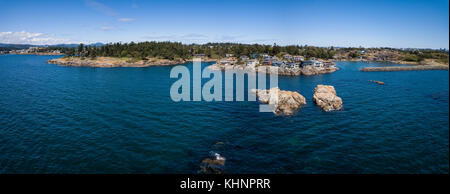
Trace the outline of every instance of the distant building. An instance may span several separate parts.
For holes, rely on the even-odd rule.
[[[315,67],[323,67],[323,63],[320,61],[318,61],[314,59],[312,60],[303,61],[301,65],[302,67],[311,66],[311,65]]]
[[[226,57],[228,58],[221,59],[219,62],[220,64],[229,65],[233,65],[237,63],[237,61],[236,57]]]
[[[249,67],[256,67],[259,63],[260,62],[256,59],[251,59],[246,61],[246,66]]]
[[[291,68],[299,68],[300,66],[300,64],[299,63],[291,62],[293,63],[288,63],[287,62],[286,67]]]
[[[197,58],[204,58],[207,56],[204,54],[194,54],[194,57]]]
[[[260,54],[256,53],[253,53],[251,56],[252,59],[255,59],[260,57]]]
[[[249,57],[245,55],[244,55],[240,57],[240,60],[245,62],[245,61],[249,60]]]
[[[271,65],[275,62],[279,61],[279,59],[275,56],[267,56],[263,58],[263,64],[267,65]]]
[[[235,55],[231,54],[227,54],[224,56],[229,57],[233,57]]]
[[[295,62],[301,62],[305,59],[304,58],[303,56],[295,55],[297,56],[292,56],[292,61]]]
[[[283,57],[283,59],[288,60],[292,60],[292,55],[288,54],[285,54],[281,57]]]

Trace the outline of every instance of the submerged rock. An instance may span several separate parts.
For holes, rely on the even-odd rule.
[[[208,174],[222,174],[224,171],[223,166],[224,168],[225,164],[226,158],[215,152],[210,152],[210,157],[202,160],[201,163],[200,169],[201,173]]]
[[[372,82],[382,85],[386,84],[385,83],[381,81],[371,80],[369,81]]]
[[[333,86],[325,85],[318,85],[314,90],[315,92],[313,97],[313,101],[320,107],[324,110],[327,111],[339,110],[343,107],[342,106],[343,103],[341,98],[337,96],[336,92]]]
[[[287,91],[283,91],[278,88],[279,87],[275,87],[268,90],[254,89],[250,90],[255,93],[261,103],[273,105],[274,109],[273,112],[278,115],[291,115],[298,109],[302,106],[306,104],[306,99],[302,95],[297,92]]]

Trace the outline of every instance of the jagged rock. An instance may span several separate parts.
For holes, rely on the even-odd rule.
[[[341,98],[337,96],[336,92],[333,86],[325,85],[318,85],[315,89],[315,94],[314,92],[313,100],[317,105],[323,109],[323,110],[328,111],[338,110],[342,108],[342,100]]]
[[[259,101],[266,104],[273,105],[274,109],[273,112],[278,115],[291,115],[298,109],[302,106],[306,104],[306,99],[302,95],[297,92],[287,91],[281,91],[278,87],[274,87],[269,90],[254,89],[250,90],[255,93]]]

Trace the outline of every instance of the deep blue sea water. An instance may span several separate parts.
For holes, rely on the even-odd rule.
[[[208,156],[210,151],[216,151],[227,158],[225,173],[449,173],[449,71],[359,72],[360,68],[366,66],[381,66],[386,64],[351,62],[338,62],[339,72],[315,76],[279,77],[279,87],[283,90],[299,91],[307,100],[307,105],[294,115],[285,117],[259,112],[259,102],[173,102],[170,97],[170,86],[178,79],[169,79],[170,67],[122,68],[63,67],[44,62],[57,56],[2,55],[0,59],[0,173],[197,173],[202,159]],[[344,110],[325,113],[312,102],[313,89],[318,84],[332,84],[344,103]],[[380,80],[387,84],[379,85],[367,80]],[[224,146],[214,146],[218,142],[224,142]],[[189,62],[186,67],[193,68]]]

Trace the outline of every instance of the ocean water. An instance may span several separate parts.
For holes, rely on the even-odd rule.
[[[359,68],[367,66],[381,66],[390,64],[351,62],[338,62],[339,71],[329,74],[315,76],[279,77],[279,89],[300,92],[307,100],[307,105],[294,115],[285,117],[259,111],[259,102],[173,102],[170,97],[170,87],[176,80],[169,77],[171,67],[119,68],[62,67],[44,62],[58,56],[37,56],[3,55],[0,59],[0,173],[199,173],[201,160],[208,157],[210,151],[218,152],[227,159],[224,169],[226,173],[449,173],[449,71],[365,72],[358,72]],[[332,84],[345,105],[342,111],[325,112],[314,105],[312,98],[314,87],[318,84]],[[368,80],[382,80],[386,85],[378,85]],[[189,62],[186,67],[193,68]]]

